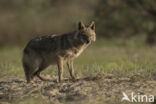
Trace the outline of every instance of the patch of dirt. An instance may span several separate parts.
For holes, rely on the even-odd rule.
[[[136,94],[145,95],[152,95],[156,96],[156,81],[154,80],[134,80],[133,78],[117,77],[110,75],[105,75],[101,76],[92,76],[81,78],[75,81],[74,82],[69,79],[65,79],[62,83],[57,83],[56,81],[57,77],[55,76],[51,76],[49,77],[54,80],[49,81],[42,81],[36,78],[31,83],[27,84],[24,78],[13,76],[4,76],[0,78],[0,104],[12,104],[17,103],[23,104],[22,102],[28,98],[34,98],[34,99],[40,96],[44,102],[52,104],[59,104],[63,103],[74,104],[85,104],[83,103],[93,104],[97,103],[104,104],[114,104],[114,102],[118,103],[119,104],[125,104],[129,103],[127,101],[123,102],[121,102],[122,96],[123,98],[122,92],[125,92],[129,97],[132,92]]]

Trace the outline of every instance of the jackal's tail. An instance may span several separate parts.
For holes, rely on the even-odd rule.
[[[29,61],[27,59],[28,57],[24,52],[22,61],[25,74],[25,76],[28,84],[31,80],[31,76],[32,72],[31,74],[31,68],[27,61]]]

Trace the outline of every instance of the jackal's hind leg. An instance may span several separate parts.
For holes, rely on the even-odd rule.
[[[45,81],[49,80],[48,79],[42,76],[41,73],[47,66],[45,65],[43,65],[39,67],[37,71],[33,74],[33,77],[36,76],[41,80]]]

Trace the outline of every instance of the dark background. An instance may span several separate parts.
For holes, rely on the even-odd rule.
[[[72,31],[77,28],[78,21],[83,21],[84,23],[88,23],[93,20],[95,21],[96,25],[96,29],[97,37],[104,38],[112,39],[113,38],[126,40],[132,37],[139,37],[138,39],[145,37],[144,42],[150,45],[154,44],[156,39],[156,1],[154,0],[0,0],[0,45],[11,44],[15,44],[24,43],[34,37],[42,35],[55,34],[60,34]]]

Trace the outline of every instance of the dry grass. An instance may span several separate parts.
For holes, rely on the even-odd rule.
[[[155,73],[156,57],[155,53],[156,51],[156,46],[151,47],[145,46],[143,43],[139,44],[133,40],[125,41],[127,42],[101,39],[94,43],[86,49],[82,55],[76,59],[74,65],[76,74],[78,78],[83,79],[75,82],[68,81],[69,75],[67,68],[65,67],[64,75],[66,79],[64,83],[60,84],[53,82],[43,82],[36,79],[34,81],[30,86],[26,84],[24,77],[24,73],[21,62],[22,51],[23,47],[15,46],[5,46],[0,49],[0,74],[1,78],[0,85],[0,94],[2,90],[3,91],[7,93],[10,98],[9,102],[20,104],[24,104],[31,103],[29,104],[56,103],[76,103],[76,101],[81,101],[77,103],[95,103],[99,104],[104,102],[108,104],[114,103],[110,99],[114,99],[114,101],[118,101],[117,99],[122,96],[121,92],[123,88],[126,92],[125,86],[133,91],[137,93],[137,92],[141,91],[145,93],[152,93],[155,91],[154,87],[156,83],[148,81],[155,77],[153,73]],[[53,81],[57,79],[57,66],[51,66],[43,72],[46,76],[50,76]],[[65,90],[65,92],[57,92],[62,95],[54,95],[54,90],[59,91]],[[93,96],[97,95],[94,101],[89,96]],[[26,94],[26,97],[23,97],[25,92],[21,92],[26,91],[31,94]],[[11,93],[7,92],[10,91],[15,91],[17,94],[13,95],[15,93]],[[19,98],[20,99],[16,98],[18,94],[21,94]],[[4,91],[4,87],[8,88],[8,90]],[[49,86],[49,90],[44,88]],[[81,95],[71,95],[79,93]],[[49,97],[44,94],[48,94],[50,93]],[[5,98],[8,99],[8,97],[3,97],[5,102]],[[81,99],[87,96],[85,100]],[[74,98],[76,100],[69,101]],[[20,88],[25,89],[21,91]],[[46,91],[52,91],[51,93]],[[151,90],[153,92],[147,92]],[[114,97],[118,95],[118,98]],[[105,98],[105,101],[101,100]],[[44,100],[48,98],[50,100]],[[139,85],[138,82],[140,87],[135,87]],[[151,86],[147,86],[150,84]],[[33,93],[30,91],[34,91]],[[112,95],[112,97],[108,96]],[[148,83],[142,83],[147,82]]]

